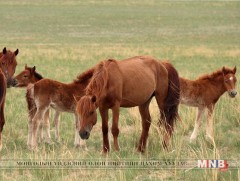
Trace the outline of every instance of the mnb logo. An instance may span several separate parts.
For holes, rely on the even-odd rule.
[[[227,160],[198,160],[198,168],[218,168],[222,171],[228,170],[228,167]]]

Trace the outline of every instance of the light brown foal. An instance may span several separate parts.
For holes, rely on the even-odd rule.
[[[25,88],[31,84],[34,84],[40,80],[44,79],[43,78],[40,74],[36,72],[36,67],[29,67],[26,65],[25,64],[25,69],[17,75],[13,79],[15,83],[13,86],[22,88],[23,87]],[[50,130],[49,113],[50,113],[49,110],[47,110],[44,116],[44,119],[43,124],[41,127],[41,140],[43,140],[48,143],[52,142],[51,141]],[[56,138],[58,142],[59,140],[59,132],[58,127],[59,121],[55,121],[56,125]],[[44,126],[46,130],[45,129],[46,133],[44,137],[43,130],[43,126]],[[55,116],[56,118],[56,115],[59,115],[58,111],[56,111]]]
[[[44,116],[50,107],[56,110],[55,118],[55,122],[57,129],[55,130],[59,130],[58,125],[59,127],[59,116],[60,112],[65,112],[74,113],[76,122],[76,127],[74,145],[79,147],[80,143],[84,144],[82,141],[80,142],[80,137],[78,133],[79,128],[79,124],[77,116],[75,113],[76,100],[79,100],[85,93],[85,89],[88,83],[92,76],[94,70],[91,69],[79,75],[76,80],[71,83],[67,84],[48,79],[43,79],[39,81],[34,84],[29,85],[27,88],[27,92],[26,96],[28,104],[30,120],[28,126],[29,126],[28,139],[27,143],[31,149],[35,149],[37,146],[37,134],[39,126],[44,117]],[[55,134],[59,137],[59,131]]]
[[[180,103],[185,104],[189,106],[197,107],[198,109],[197,115],[193,132],[190,138],[190,142],[193,142],[196,138],[198,134],[201,123],[201,119],[203,114],[206,109],[208,113],[206,132],[206,137],[213,141],[214,140],[213,125],[213,117],[214,109],[215,105],[221,96],[226,92],[228,92],[229,96],[233,98],[237,95],[237,90],[236,92],[235,86],[237,81],[235,75],[236,71],[236,67],[232,68],[234,69],[224,67],[210,74],[206,74],[202,76],[195,80],[190,80],[180,77],[181,97]]]

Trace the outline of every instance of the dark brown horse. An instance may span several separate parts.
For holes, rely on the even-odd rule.
[[[31,149],[37,148],[37,136],[39,125],[43,119],[50,107],[56,110],[55,119],[55,124],[58,131],[59,120],[59,116],[61,112],[67,112],[75,114],[76,126],[74,145],[79,146],[85,143],[80,142],[80,137],[78,133],[79,129],[79,124],[76,112],[76,101],[80,99],[85,93],[85,89],[89,82],[95,70],[91,69],[79,75],[76,80],[71,83],[67,84],[48,79],[43,79],[39,81],[32,85],[28,86],[27,91],[27,96],[26,94],[28,104],[29,114],[30,118],[28,126],[28,141],[27,143]],[[56,133],[58,138],[60,133]]]
[[[16,66],[17,66],[16,57],[18,53],[18,48],[15,52],[11,52],[11,51],[4,48],[2,52],[0,54],[0,151],[2,148],[2,135],[3,127],[5,123],[4,111],[4,107],[6,92],[6,87],[10,87],[11,84],[13,84],[12,77],[15,72]]]
[[[208,113],[208,115],[206,130],[206,135],[210,140],[214,141],[213,128],[213,117],[214,109],[215,105],[221,96],[226,92],[228,92],[229,96],[233,98],[238,94],[235,88],[236,82],[237,81],[235,75],[236,71],[236,67],[232,69],[224,67],[210,74],[206,74],[200,77],[195,80],[191,80],[183,78],[180,78],[181,92],[181,104],[185,104],[189,106],[197,107],[198,111],[195,123],[194,130],[190,138],[191,143],[196,139],[201,123],[201,119],[203,114],[206,109]]]
[[[119,132],[118,124],[119,118],[119,111],[120,107],[130,107],[139,106],[139,110],[142,120],[142,132],[138,147],[138,151],[143,152],[145,149],[151,121],[149,110],[149,105],[153,96],[155,96],[161,115],[160,119],[162,124],[165,126],[164,140],[163,145],[166,147],[173,131],[175,121],[178,116],[178,108],[180,92],[179,78],[176,70],[170,63],[166,68],[157,60],[151,57],[141,56],[131,58],[120,61],[112,60],[103,61],[96,65],[93,77],[86,89],[86,95],[84,96],[78,101],[76,110],[81,120],[79,133],[82,139],[89,139],[91,128],[97,123],[97,115],[96,110],[98,107],[102,118],[103,148],[104,154],[110,150],[108,135],[108,110],[111,109],[113,114],[112,131],[114,142],[114,146],[115,150],[119,150],[118,138]]]

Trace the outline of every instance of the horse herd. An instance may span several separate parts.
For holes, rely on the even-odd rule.
[[[190,138],[191,142],[196,139],[201,123],[201,117],[206,109],[208,114],[206,134],[209,139],[213,140],[213,113],[215,105],[218,100],[223,93],[228,92],[230,97],[234,97],[238,94],[235,89],[236,81],[236,67],[232,68],[223,67],[210,74],[206,74],[194,80],[185,79],[179,76],[177,71],[172,64],[166,61],[160,61],[152,57],[146,56],[138,56],[119,61],[112,59],[101,61],[96,65],[77,76],[77,78],[70,83],[66,84],[53,80],[44,78],[36,71],[36,67],[29,67],[26,65],[24,70],[13,78],[17,64],[16,57],[19,53],[18,49],[13,52],[4,48],[0,55],[0,63],[1,63],[0,76],[0,151],[2,147],[2,132],[5,121],[4,116],[4,107],[6,87],[26,87],[27,91],[26,96],[29,116],[28,127],[28,137],[27,144],[30,149],[36,149],[38,142],[38,135],[40,123],[47,133],[43,136],[43,130],[40,131],[41,138],[47,142],[51,142],[49,116],[49,108],[55,109],[55,114],[54,118],[56,130],[55,132],[56,140],[60,142],[59,129],[59,118],[61,112],[68,112],[74,114],[76,124],[74,146],[86,145],[84,140],[89,138],[91,131],[97,120],[97,110],[98,108],[102,119],[103,149],[104,154],[110,150],[108,135],[108,113],[110,108],[112,111],[112,130],[114,150],[119,150],[118,138],[119,132],[118,124],[120,107],[128,108],[138,106],[142,121],[142,131],[137,150],[140,152],[145,152],[149,129],[151,124],[151,117],[149,111],[149,104],[154,96],[160,112],[159,125],[164,127],[163,138],[163,147],[167,148],[170,139],[173,133],[175,122],[179,119],[178,110],[179,103],[199,108],[193,132]]]

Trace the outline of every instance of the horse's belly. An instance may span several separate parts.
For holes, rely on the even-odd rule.
[[[123,107],[131,107],[138,106],[143,104],[151,98],[155,90],[154,86],[150,86],[150,87],[138,89],[139,88],[134,88],[124,92],[122,96],[121,105]]]
[[[204,105],[204,101],[201,99],[194,99],[187,97],[181,97],[180,102],[182,104],[188,105],[189,106],[196,107],[203,106]]]

